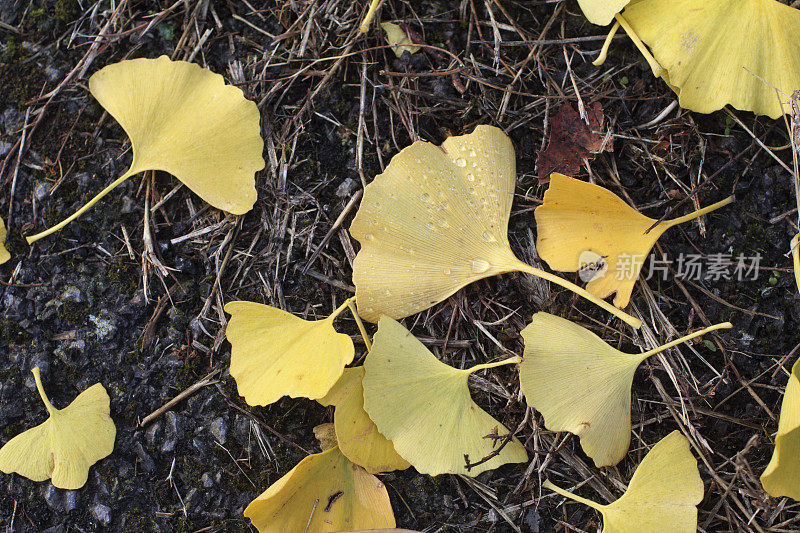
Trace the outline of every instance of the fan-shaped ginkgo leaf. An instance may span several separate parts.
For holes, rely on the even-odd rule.
[[[732,202],[731,197],[684,216],[656,224],[657,220],[644,216],[607,189],[553,172],[543,203],[534,210],[537,227],[537,250],[541,258],[554,270],[572,272],[587,269],[587,259],[598,268],[598,275],[589,281],[586,290],[601,299],[615,293],[614,304],[621,308],[626,307],[645,259],[660,235],[670,227],[691,220]]]
[[[354,360],[354,346],[349,336],[336,332],[332,322],[348,305],[348,300],[324,320],[312,321],[304,320],[280,309],[252,302],[239,301],[227,303],[224,310],[232,315],[225,332],[231,345],[230,375],[236,380],[238,391],[249,405],[267,405],[273,403],[285,395],[315,399],[325,396],[341,375],[345,366]]]
[[[4,221],[0,218],[0,264],[7,262],[10,258],[10,254],[6,248],[5,244],[7,233]]]
[[[376,473],[408,468],[410,464],[397,454],[391,442],[381,434],[363,407],[363,390],[362,381],[364,374],[364,366],[346,368],[340,378],[327,395],[318,401],[323,405],[335,405],[334,417],[335,431],[339,447],[343,454],[354,463],[364,468],[367,472]]]
[[[656,75],[660,75],[678,95],[680,106],[700,113],[710,113],[729,104],[736,108],[775,118],[791,111],[787,99],[800,85],[800,56],[796,52],[797,37],[800,33],[800,10],[775,0],[718,0],[711,2],[692,0],[641,0],[631,3],[622,14],[615,16],[647,58],[650,53],[639,43],[643,42],[649,47],[654,59],[648,59]],[[783,93],[777,96],[776,88]],[[779,98],[785,101],[782,108]]]
[[[383,315],[399,318],[421,311],[443,300],[470,283],[486,277],[513,271],[523,271],[556,283],[588,299],[637,328],[640,322],[568,281],[519,261],[509,247],[507,228],[516,179],[514,150],[510,140],[499,128],[479,125],[472,134],[448,138],[440,147],[419,140],[396,155],[382,174],[366,187],[361,205],[349,231],[362,245],[353,264],[353,275],[359,312],[364,319],[375,322]]]
[[[49,413],[47,421],[14,437],[0,449],[0,471],[7,473],[15,472],[34,481],[43,481],[50,478],[54,487],[73,490],[80,488],[86,483],[90,466],[111,453],[114,447],[116,428],[110,416],[110,399],[104,387],[98,383],[81,392],[70,405],[62,409],[56,409],[47,398],[41,382],[39,367],[34,367],[33,372],[38,392]]]
[[[264,167],[263,144],[260,134],[260,113],[255,103],[246,99],[239,88],[226,84],[221,76],[192,63],[171,60],[163,56],[157,59],[132,59],[109,65],[94,74],[89,81],[90,91],[100,103],[121,125],[131,140],[133,157],[130,169],[74,214],[48,230],[28,238],[29,243],[57,231],[76,218],[114,188],[131,176],[147,170],[163,170],[173,175],[209,204],[234,214],[243,214],[251,209],[256,199],[254,173]]]
[[[774,497],[787,496],[800,501],[800,359],[794,365],[783,397],[778,429],[775,441],[775,449],[770,462],[761,477],[762,485],[767,492]]]
[[[624,495],[611,504],[605,505],[577,496],[546,481],[543,486],[561,495],[589,506],[603,514],[603,533],[651,533],[655,532],[694,533],[697,529],[697,506],[703,499],[704,489],[695,458],[691,454],[689,441],[678,431],[673,431],[654,446],[638,466]]]
[[[606,26],[613,20],[615,15],[621,11],[631,0],[578,0],[578,3],[585,17],[592,23],[597,25]]]
[[[397,57],[401,57],[407,50],[411,55],[419,51],[420,47],[413,44],[409,36],[403,28],[395,23],[385,22],[380,25],[386,35],[386,39],[388,43]]]
[[[381,481],[348,460],[336,446],[318,454],[309,455],[248,505],[244,513],[260,533],[284,533],[295,532],[318,533],[349,531],[356,529],[391,528],[396,525],[387,490]]]
[[[529,405],[543,414],[546,428],[552,431],[567,431],[579,436],[582,449],[599,467],[617,464],[623,458],[629,447],[631,430],[630,408],[632,383],[635,370],[645,359],[674,346],[715,330],[733,327],[730,323],[717,324],[640,354],[627,354],[613,348],[592,332],[573,322],[544,312],[534,314],[531,322],[521,333],[525,343],[523,359],[520,365],[520,385]]]
[[[468,389],[468,375],[479,370],[519,362],[518,356],[499,362],[479,365],[464,370],[451,367],[439,361],[407,330],[392,318],[382,317],[373,340],[373,347],[365,361],[364,390],[364,408],[382,433],[393,443],[397,452],[421,473],[432,475],[455,473],[474,476],[507,463],[519,463],[527,460],[527,453],[517,439],[511,436],[509,430],[473,402]]]

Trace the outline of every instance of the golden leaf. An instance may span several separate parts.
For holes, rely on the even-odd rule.
[[[474,403],[469,393],[468,376],[475,371],[520,361],[517,357],[498,362],[478,365],[464,370],[451,367],[439,361],[407,330],[392,318],[384,317],[379,320],[378,330],[373,339],[373,347],[364,363],[365,373],[363,380],[365,409],[380,431],[393,443],[395,450],[421,473],[432,475],[455,473],[474,476],[507,463],[527,462],[527,453],[517,439],[510,436],[509,430]]]
[[[656,224],[656,220],[643,215],[605,188],[553,172],[543,203],[534,210],[537,224],[537,250],[540,256],[553,270],[571,272],[578,271],[586,266],[586,256],[603,263],[604,275],[593,277],[585,289],[600,299],[615,293],[614,304],[620,308],[626,307],[646,256],[662,233],[673,226],[696,218],[732,202],[731,197],[684,216]]]
[[[391,442],[381,435],[364,408],[362,379],[364,375],[364,366],[346,368],[339,380],[324,398],[317,400],[323,405],[335,405],[334,421],[336,436],[340,450],[349,460],[365,469],[368,473],[375,473],[406,469],[411,465],[397,454]]]
[[[413,45],[411,40],[402,27],[396,24],[388,22],[384,22],[379,26],[384,30],[388,44],[392,47],[392,50],[398,58],[402,56],[405,51],[408,51],[411,55],[419,51],[420,47]]]
[[[800,359],[792,366],[792,372],[787,385],[782,402],[778,430],[775,440],[775,449],[770,462],[761,477],[761,481],[765,491],[774,497],[787,496],[796,500],[800,501]]]
[[[209,204],[234,214],[243,214],[251,209],[256,199],[254,174],[265,166],[262,156],[263,144],[260,134],[260,113],[255,103],[247,100],[239,88],[226,84],[221,76],[192,63],[171,60],[164,55],[157,59],[132,59],[109,65],[95,73],[89,80],[90,91],[104,108],[119,122],[131,140],[133,158],[130,169],[67,219],[46,231],[27,238],[30,243],[61,229],[129,177],[147,170],[163,170],[173,175]]]
[[[49,413],[47,421],[14,437],[0,449],[0,471],[7,473],[15,472],[34,481],[43,481],[50,478],[54,487],[72,490],[80,488],[86,483],[90,466],[113,452],[116,430],[115,426],[109,415],[109,397],[102,385],[98,383],[81,392],[72,403],[63,409],[56,409],[47,398],[41,382],[39,367],[34,367],[33,372],[39,394]]]
[[[482,278],[513,271],[523,271],[560,285],[590,300],[635,327],[639,327],[640,321],[624,313],[572,283],[519,261],[510,249],[507,230],[516,177],[514,149],[509,138],[498,127],[478,126],[472,134],[448,138],[440,147],[419,140],[396,155],[382,174],[366,187],[360,208],[350,228],[351,234],[362,244],[352,267],[359,313],[364,319],[374,322],[384,315],[397,319],[421,311],[445,299],[463,287]]]
[[[800,33],[800,11],[775,0],[719,0],[712,2],[699,2],[695,0],[639,0],[631,3],[621,15],[616,15],[618,23],[611,30],[611,37],[620,23],[647,59],[655,75],[662,77],[678,95],[681,107],[703,113],[711,113],[729,104],[738,109],[777,118],[792,110],[786,101],[800,85],[800,56],[796,52],[796,38]],[[610,42],[608,38],[601,54],[601,63]],[[641,42],[649,46],[652,56]],[[784,101],[783,110],[778,98]],[[776,95],[776,88],[783,93]]]
[[[659,532],[682,533],[695,533],[697,529],[697,505],[703,500],[704,489],[695,458],[691,455],[689,441],[678,431],[673,431],[654,446],[641,462],[623,496],[611,504],[603,505],[576,495],[554,485],[548,480],[542,486],[561,495],[589,506],[603,514],[603,533],[648,533]]]
[[[621,11],[631,0],[578,0],[578,3],[584,15],[591,23],[602,26],[606,26],[613,20],[615,15]]]
[[[581,447],[598,467],[614,465],[621,461],[629,448],[631,429],[630,408],[632,383],[635,370],[645,359],[674,346],[715,330],[733,327],[730,323],[717,324],[670,342],[655,349],[639,354],[624,353],[610,346],[594,333],[571,321],[540,311],[534,315],[530,324],[521,332],[525,345],[523,359],[520,365],[520,385],[528,405],[542,413],[547,429],[554,431],[567,431],[579,436]]]
[[[230,373],[237,383],[238,391],[249,405],[269,405],[284,396],[318,399],[326,395],[342,374],[344,367],[352,361],[355,353],[353,343],[349,336],[335,331],[332,321],[348,306],[348,300],[326,319],[313,321],[304,320],[280,309],[252,302],[238,301],[226,304],[225,311],[232,315],[225,332],[231,345],[231,360]]]
[[[0,265],[6,262],[11,258],[10,254],[6,248],[5,245],[7,234],[6,227],[4,221],[0,218]]]
[[[296,532],[315,533],[349,531],[354,529],[391,528],[396,525],[388,494],[382,482],[347,459],[336,446],[320,453],[308,456],[248,505],[243,513],[260,533],[283,533]]]

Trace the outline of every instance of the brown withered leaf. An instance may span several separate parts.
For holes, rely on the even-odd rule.
[[[544,184],[548,182],[551,173],[556,172],[572,176],[579,173],[583,159],[593,159],[596,154],[602,151],[613,151],[613,145],[610,141],[604,144],[603,124],[605,119],[601,103],[597,100],[585,108],[588,124],[581,117],[575,105],[570,102],[564,103],[556,114],[550,120],[550,139],[546,149],[538,152],[536,168],[540,184]]]

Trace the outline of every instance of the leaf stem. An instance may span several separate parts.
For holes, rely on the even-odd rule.
[[[671,227],[694,219],[720,208],[733,202],[735,198],[733,195],[720,201],[680,217],[666,221],[667,227]]]
[[[355,297],[350,297],[347,301],[348,306],[350,311],[354,318],[364,341],[367,351],[370,352],[372,348],[372,344],[369,336],[358,312],[355,303]]]
[[[72,221],[76,219],[111,191],[130,177],[138,172],[132,168],[101,191],[77,211],[61,222],[44,231],[32,236],[26,237],[28,244],[32,244],[38,240],[60,230]]]
[[[362,33],[368,33],[369,27],[382,0],[372,0],[367,13],[364,18],[359,28]]]
[[[612,41],[618,30],[620,26],[620,22],[616,19],[614,24],[609,32],[598,56],[592,63],[593,65],[598,66],[602,65],[605,61]]]
[[[548,480],[546,480],[542,486],[565,497],[586,505],[602,513],[606,506],[585,498],[584,498],[557,486]]]
[[[723,322],[725,323],[716,324],[682,337],[676,339],[654,349],[642,353],[640,356],[643,360],[651,356],[662,352],[677,345],[688,341],[716,330],[723,329],[729,329],[734,326],[729,322]]]
[[[575,293],[592,302],[637,329],[643,324],[640,320],[615,307],[611,304],[595,296],[577,285],[559,277],[539,269],[526,264],[520,261],[516,266],[519,270],[541,278],[556,284]]]
[[[329,315],[328,319],[332,320],[336,318],[346,309],[350,306],[353,301],[355,301],[355,295],[346,300]]]
[[[642,42],[633,28],[629,23],[622,15],[618,13],[614,16],[626,32],[647,61],[654,75],[659,77],[664,70]]]
[[[464,372],[471,374],[478,371],[510,364],[515,364],[521,362],[521,356],[513,356],[513,357],[503,360],[490,363],[479,364],[472,367],[468,369],[464,369]]]
[[[41,381],[40,374],[40,370],[38,366],[35,366],[32,370],[37,389],[42,400],[51,416],[58,411],[52,404],[49,400],[45,392]]]

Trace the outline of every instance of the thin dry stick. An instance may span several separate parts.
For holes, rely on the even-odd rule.
[[[219,382],[212,380],[213,376],[220,372],[220,369],[215,369],[203,378],[186,389],[172,399],[140,421],[139,426],[143,427],[151,422],[180,402],[205,386]]]

